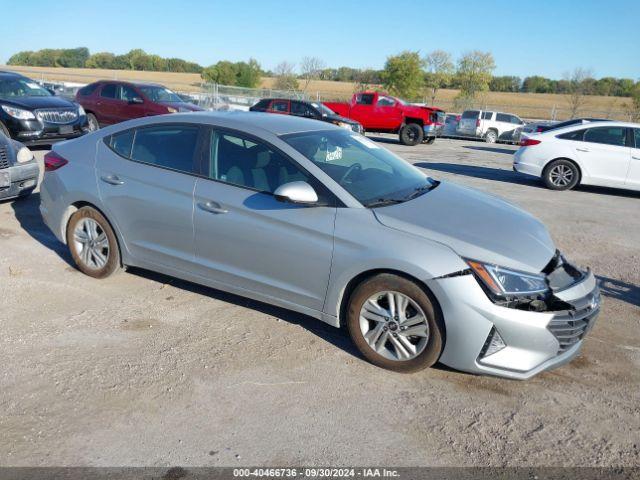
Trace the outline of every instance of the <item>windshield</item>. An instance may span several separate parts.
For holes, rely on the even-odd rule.
[[[323,104],[318,102],[311,102],[311,105],[318,110],[319,110],[322,115],[335,115],[335,112],[334,112]]]
[[[437,183],[422,172],[402,159],[363,136],[346,131],[321,131],[300,133],[283,136],[283,140],[315,164],[365,206],[381,206],[387,203],[397,203],[411,199],[418,193],[434,187]]]
[[[51,93],[36,83],[28,79],[18,78],[11,78],[9,79],[0,79],[0,98],[4,98],[9,99],[9,98],[32,97],[46,97],[51,96]]]
[[[169,102],[178,103],[176,102],[183,103],[183,100],[175,93],[168,89],[164,87],[156,86],[140,86],[139,88],[142,92],[150,101],[160,103],[165,103]]]

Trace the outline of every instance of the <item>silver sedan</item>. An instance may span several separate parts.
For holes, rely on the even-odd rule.
[[[45,158],[46,173],[41,190],[41,214],[58,239],[67,245],[79,269],[93,278],[104,278],[127,266],[141,267],[294,310],[336,326],[345,325],[363,356],[378,366],[402,372],[416,371],[439,362],[460,370],[523,379],[573,359],[598,314],[600,298],[593,273],[575,268],[557,251],[545,227],[531,215],[499,199],[455,184],[437,181],[364,136],[314,120],[249,112],[214,113],[202,112],[131,120],[55,146]]]

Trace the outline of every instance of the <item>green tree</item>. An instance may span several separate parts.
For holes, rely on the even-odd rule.
[[[419,98],[424,86],[424,77],[422,69],[423,63],[418,52],[405,51],[397,55],[388,57],[383,71],[381,76],[384,86],[392,93],[404,98],[411,100]]]
[[[255,88],[259,86],[262,74],[262,70],[260,65],[254,58],[250,58],[248,62],[238,62],[236,65],[236,80],[235,84],[238,86],[250,88]]]
[[[518,92],[520,88],[522,82],[520,77],[514,76],[498,76],[492,78],[489,84],[490,91],[505,92]]]
[[[91,68],[110,69],[115,68],[115,56],[113,53],[105,52],[100,52],[91,55],[87,60],[85,64],[86,68]]]
[[[227,61],[220,61],[215,64],[204,69],[201,75],[206,82],[222,84],[223,85],[236,85],[237,68],[234,63]]]
[[[274,71],[276,79],[275,84],[275,88],[281,90],[298,90],[299,86],[298,81],[294,72],[294,65],[284,61],[277,65]]]
[[[89,50],[85,47],[80,47],[78,48],[70,49],[66,49],[60,50],[56,60],[56,65],[61,67],[72,68],[83,68],[90,55],[89,54]]]
[[[495,64],[492,54],[488,52],[473,51],[463,55],[458,61],[457,78],[460,85],[460,92],[457,98],[459,102],[467,102],[472,101],[476,98],[477,94],[488,90]]]
[[[431,104],[432,106],[435,102],[438,90],[448,85],[454,73],[454,66],[450,53],[440,50],[435,50],[427,55],[424,60],[424,64],[426,65],[425,84],[430,92]]]

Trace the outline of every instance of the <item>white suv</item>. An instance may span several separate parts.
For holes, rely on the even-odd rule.
[[[494,143],[498,141],[506,141],[511,142],[517,140],[518,133],[525,124],[518,116],[511,114],[491,111],[473,110],[467,110],[463,112],[457,128],[457,134],[461,136],[471,136],[485,139],[487,143]]]

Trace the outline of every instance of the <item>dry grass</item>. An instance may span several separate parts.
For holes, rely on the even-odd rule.
[[[52,80],[87,83],[100,79],[113,79],[145,81],[161,83],[172,89],[187,92],[200,90],[201,79],[199,74],[96,69],[74,69],[43,67],[1,67],[0,68],[16,71],[37,79],[42,78]],[[555,107],[557,118],[566,118],[568,114],[568,103],[566,95],[548,94],[486,92],[479,100],[478,104],[493,109],[511,112],[526,118],[550,118]],[[630,99],[617,97],[595,96],[587,96],[580,114],[586,116],[608,117],[627,120],[626,110],[630,104]],[[310,82],[306,92],[313,98],[320,98],[326,100],[345,100],[351,97],[357,87],[356,83],[314,80]],[[454,98],[458,94],[457,90],[444,89],[439,91],[435,104],[449,111],[454,111]],[[261,80],[260,88],[274,88],[275,79],[266,77]]]

